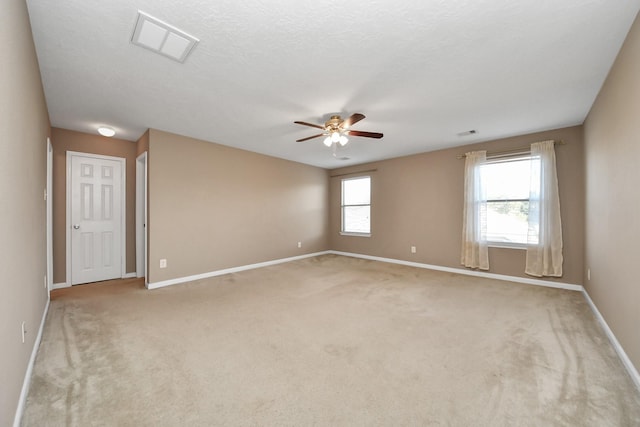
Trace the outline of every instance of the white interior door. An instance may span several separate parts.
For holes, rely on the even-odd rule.
[[[73,285],[122,277],[123,254],[123,207],[124,159],[112,158],[101,156],[84,155],[79,153],[67,153],[70,164],[69,176],[70,220],[71,284]]]

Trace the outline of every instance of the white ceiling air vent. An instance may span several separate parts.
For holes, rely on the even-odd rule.
[[[132,43],[160,54],[182,63],[184,62],[199,40],[192,36],[139,10],[136,24],[131,41]]]

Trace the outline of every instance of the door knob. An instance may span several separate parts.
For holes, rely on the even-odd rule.
[[[75,224],[74,223],[73,228],[77,230],[78,228],[79,230],[80,226],[79,224]]]

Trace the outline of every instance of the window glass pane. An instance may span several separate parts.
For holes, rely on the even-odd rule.
[[[345,206],[343,209],[343,232],[366,233],[370,233],[370,206]]]
[[[520,158],[494,161],[482,166],[481,173],[486,192],[487,204],[487,213],[486,220],[487,232],[486,237],[488,241],[496,243],[521,244],[533,243],[537,243],[537,230],[531,230],[531,236],[528,237],[529,231],[528,226],[529,202],[531,181],[532,167],[539,167],[539,161],[530,157],[524,158]]]
[[[370,177],[363,177],[365,178],[349,179],[343,180],[343,198],[342,205],[366,204],[370,204]]]
[[[515,243],[526,244],[528,231],[528,218],[529,202],[487,202],[487,240],[492,242]]]
[[[482,166],[482,177],[483,181],[486,185],[486,195],[488,200],[505,199],[528,199],[529,195],[531,162],[530,158],[526,159],[521,159],[489,163]]]

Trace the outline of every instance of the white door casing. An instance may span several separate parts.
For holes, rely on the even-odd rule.
[[[72,285],[123,277],[125,273],[125,190],[124,188],[126,159],[67,151],[67,282]]]
[[[137,157],[136,168],[136,264],[137,278],[145,277],[145,283],[148,284],[147,271],[147,229],[146,225],[147,219],[147,151]]]
[[[53,149],[51,141],[49,137],[47,137],[47,171],[45,196],[46,198],[46,253],[47,263],[46,270],[46,284],[47,292],[50,292],[53,282],[53,224],[52,220],[53,216],[53,208],[52,210],[53,196],[52,186],[53,178]]]

